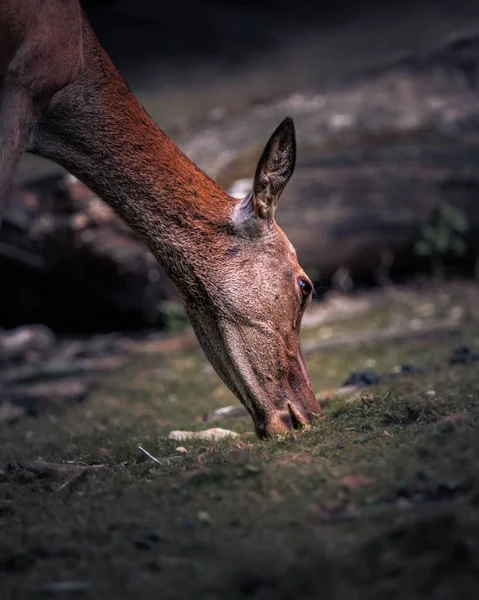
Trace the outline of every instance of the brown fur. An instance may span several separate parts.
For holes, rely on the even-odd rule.
[[[0,202],[8,189],[18,158],[24,149],[57,162],[80,179],[117,211],[143,238],[178,287],[198,339],[218,374],[249,410],[259,436],[265,437],[307,424],[319,410],[299,346],[300,322],[304,308],[298,279],[308,281],[287,238],[274,221],[274,209],[294,167],[295,141],[293,121],[286,119],[273,134],[259,162],[252,195],[239,202],[229,196],[191,162],[156,125],[139,104],[99,44],[75,0],[0,0],[0,141],[4,149],[0,157]]]

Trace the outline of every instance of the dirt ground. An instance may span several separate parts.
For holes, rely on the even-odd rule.
[[[262,443],[254,437],[247,417],[206,424],[203,414],[235,402],[196,347],[141,344],[125,368],[111,376],[82,404],[1,427],[0,474],[0,597],[5,600],[41,597],[123,599],[253,598],[258,599],[477,598],[479,591],[479,406],[479,362],[473,354],[479,349],[479,288],[475,284],[453,283],[423,288],[402,288],[311,306],[303,332],[313,386],[318,391],[341,386],[353,371],[372,371],[383,376],[379,384],[324,402],[324,415],[309,431]],[[238,438],[213,442],[166,440],[170,430],[200,430],[216,425],[240,433]],[[68,464],[45,469],[38,460]],[[434,334],[434,326],[443,323],[451,326]],[[138,450],[139,444],[159,462]],[[341,344],[324,343],[340,338]]]

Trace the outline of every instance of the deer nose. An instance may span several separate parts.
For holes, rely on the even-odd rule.
[[[279,410],[270,415],[265,423],[256,424],[256,433],[262,439],[271,438],[280,435],[284,435],[290,433],[295,430],[308,428],[314,418],[320,414],[320,408],[315,399],[313,407],[309,401],[306,411],[304,406],[297,407],[292,403],[288,403],[286,410]]]

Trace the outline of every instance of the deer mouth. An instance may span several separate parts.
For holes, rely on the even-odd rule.
[[[225,327],[219,328],[215,321],[211,320],[207,326],[192,315],[191,319],[205,353],[219,376],[247,409],[253,420],[256,433],[260,439],[266,439],[308,428],[314,418],[320,415],[321,409],[314,395],[308,375],[300,353],[296,364],[287,370],[294,374],[287,380],[281,378],[275,379],[271,374],[271,370],[265,375],[265,366],[261,369],[249,349],[245,350],[243,338],[238,336],[237,326],[226,329]]]
[[[305,419],[300,417],[299,413],[297,413],[295,409],[291,403],[288,403],[288,410],[293,428],[296,429],[302,429],[307,427],[310,425],[304,420]]]
[[[258,423],[257,419],[253,416],[256,432],[259,438],[264,440],[275,437],[279,435],[286,435],[298,430],[307,430],[311,425],[311,423],[315,418],[320,416],[321,411],[318,403],[314,412],[308,412],[305,416],[301,410],[289,401],[285,409],[276,411],[269,415]]]

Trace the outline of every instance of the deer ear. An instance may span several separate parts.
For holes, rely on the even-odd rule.
[[[234,210],[233,220],[237,225],[247,223],[254,217],[271,222],[274,218],[274,213],[279,199],[294,170],[296,154],[295,130],[293,120],[288,117],[283,120],[271,136],[259,160],[254,177],[253,191],[243,199],[238,202]]]
[[[280,197],[294,170],[296,154],[295,130],[293,120],[287,116],[279,125],[270,138],[259,160],[255,173],[252,198],[256,217],[269,221],[273,220],[276,207]]]

